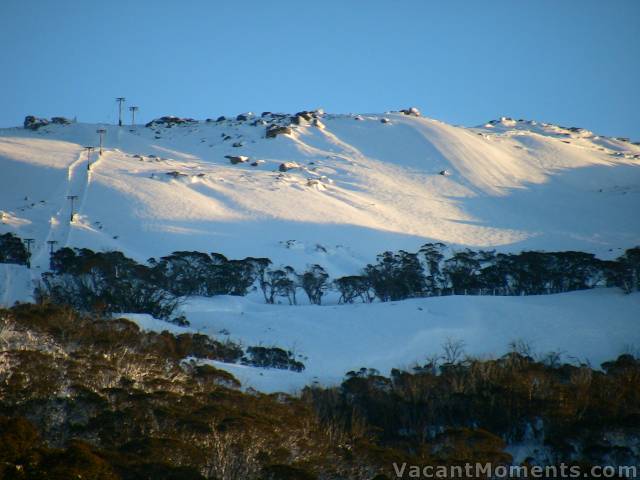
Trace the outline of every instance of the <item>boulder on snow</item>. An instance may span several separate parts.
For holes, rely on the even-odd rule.
[[[239,121],[247,121],[255,116],[253,113],[254,112],[248,112],[241,114],[237,115],[236,120]]]
[[[443,176],[449,176],[452,174],[447,170],[446,169],[439,172],[439,174]]]
[[[45,118],[40,118],[30,115],[25,117],[23,125],[25,129],[36,130],[41,127],[49,124],[51,122]]]
[[[520,120],[517,121],[511,117],[501,116],[499,119],[495,120],[490,120],[486,125],[485,123],[485,127],[490,128],[494,126],[499,125],[510,127],[514,127]],[[543,126],[545,126],[544,123]]]
[[[320,109],[309,111],[302,111],[298,112],[289,118],[289,121],[294,124],[300,125],[304,125],[309,122],[314,123],[319,120],[318,119],[324,115],[324,110]]]
[[[284,162],[280,164],[279,169],[280,172],[286,172],[290,170],[299,168],[298,164],[294,162]]]
[[[516,120],[510,117],[502,116],[501,116],[499,120],[499,122],[503,125],[508,127],[512,127],[516,126],[517,122]]]
[[[411,108],[399,110],[401,111],[400,112],[406,115],[414,116],[418,117],[422,115],[421,114],[419,110],[415,107],[409,107]]]
[[[185,177],[189,175],[176,171],[172,171],[170,172],[166,172],[166,175],[170,176],[174,178]]]
[[[318,179],[312,178],[314,179],[307,179],[307,187],[310,187],[315,188],[319,190],[325,190],[326,188],[322,181]]]
[[[384,124],[390,123],[390,119],[386,118],[382,118],[381,117],[380,122]]]
[[[266,128],[266,138],[274,138],[278,136],[279,135],[292,134],[293,130],[289,127],[285,126],[272,125]]]
[[[254,167],[255,167],[261,164],[263,164],[266,162],[263,160],[257,160],[249,164]]]
[[[234,165],[241,163],[245,163],[250,159],[248,158],[250,157],[241,155],[239,156],[226,155],[225,158],[229,159],[230,163]]]

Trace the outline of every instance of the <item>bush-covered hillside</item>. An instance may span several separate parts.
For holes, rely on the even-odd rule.
[[[393,371],[390,378],[368,369],[348,373],[343,384],[333,388],[309,387],[299,396],[243,391],[231,375],[206,365],[206,358],[233,362],[241,353],[235,346],[200,336],[142,332],[131,322],[82,315],[64,307],[46,304],[16,306],[0,313],[0,478],[35,479],[47,478],[144,479],[350,479],[393,478],[393,461],[423,464],[458,464],[465,461],[513,462],[509,446],[535,441],[549,457],[526,459],[530,462],[565,462],[621,464],[637,463],[640,456],[637,441],[640,434],[640,360],[626,354],[596,370],[585,365],[559,364],[553,356],[536,362],[521,346],[503,358],[483,361],[466,358],[451,344],[445,357],[411,371]]]

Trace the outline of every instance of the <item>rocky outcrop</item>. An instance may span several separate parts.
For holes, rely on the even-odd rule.
[[[51,123],[56,124],[64,125],[68,125],[72,123],[72,121],[65,117],[57,116],[51,118]]]
[[[25,117],[23,125],[25,129],[36,130],[43,126],[45,126],[50,123],[48,119],[44,118],[40,118],[30,115]]]
[[[406,115],[414,116],[418,117],[422,115],[421,114],[419,110],[415,107],[409,107],[411,108],[399,110],[401,111],[400,112]]]
[[[59,116],[52,117],[50,120],[45,118],[41,118],[30,115],[25,117],[23,125],[25,129],[36,130],[44,126],[51,124],[64,125],[68,125],[73,123],[72,120],[65,117]]]
[[[270,125],[266,130],[266,138],[274,138],[280,135],[288,135],[292,134],[292,130],[289,126]]]
[[[296,115],[296,116],[291,117],[291,123],[297,125],[306,125],[308,124],[310,120],[305,117],[300,115]]]
[[[192,124],[197,122],[197,120],[190,118],[184,118],[173,116],[164,116],[153,120],[146,124],[146,128],[147,127],[151,128],[159,126],[171,127],[175,125]]]

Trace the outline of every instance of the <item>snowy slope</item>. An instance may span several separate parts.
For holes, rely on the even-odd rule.
[[[640,146],[626,142],[522,122],[511,128],[502,123],[474,129],[455,127],[433,120],[389,113],[390,123],[380,123],[381,116],[324,116],[324,128],[300,125],[293,134],[264,139],[265,126],[253,126],[248,122],[224,121],[151,129],[107,126],[105,153],[87,173],[84,146],[97,144],[96,125],[51,125],[34,132],[17,129],[0,130],[0,208],[6,212],[4,228],[36,239],[36,248],[49,238],[61,244],[122,250],[142,261],[177,249],[214,250],[229,256],[261,255],[300,267],[311,261],[323,263],[336,274],[352,272],[384,249],[415,249],[431,239],[449,244],[517,250],[528,248],[578,249],[611,256],[640,242],[640,217],[634,211],[640,203]],[[79,218],[68,226],[69,206],[66,195],[79,195]],[[231,165],[224,155],[245,155],[265,163]],[[301,167],[282,174],[277,168],[283,162],[297,162]],[[286,240],[297,240],[287,249]],[[174,179],[168,172],[183,174]]]
[[[410,368],[443,354],[443,346],[447,341],[463,342],[466,354],[488,358],[494,358],[507,352],[510,342],[522,341],[530,346],[533,354],[541,358],[552,352],[559,353],[562,361],[590,362],[595,369],[603,362],[626,352],[637,353],[640,342],[640,293],[626,295],[615,289],[599,289],[555,295],[518,297],[457,296],[417,299],[389,303],[319,306],[302,306],[266,305],[250,298],[236,297],[194,298],[184,307],[192,325],[186,329],[155,320],[146,315],[128,315],[144,328],[155,330],[173,329],[177,333],[196,331],[221,339],[228,338],[245,345],[278,346],[292,351],[307,367],[301,374],[289,371],[257,369],[240,365],[213,363],[231,372],[245,385],[261,390],[294,392],[314,382],[326,384],[339,383],[346,372],[364,367],[377,369],[386,376],[392,368]]]
[[[504,252],[530,249],[590,251],[609,259],[640,243],[640,146],[621,139],[602,137],[587,131],[533,122],[503,119],[475,128],[452,126],[427,118],[391,113],[380,115],[321,115],[321,124],[294,125],[292,134],[265,139],[265,125],[255,124],[257,119],[191,123],[170,127],[120,127],[88,124],[50,125],[33,131],[17,128],[0,130],[0,233],[10,231],[35,240],[32,270],[0,264],[0,303],[28,299],[31,284],[48,265],[48,239],[67,246],[120,251],[141,261],[179,250],[217,251],[230,257],[265,256],[278,263],[301,269],[314,262],[323,265],[333,277],[356,272],[383,250],[415,250],[428,241],[441,241],[455,247],[494,248]],[[313,322],[329,317],[335,322],[318,333],[326,346],[344,330],[347,340],[370,326],[369,319],[377,320],[378,340],[363,344],[366,352],[379,347],[394,306],[296,307],[260,306],[251,300],[242,306],[251,322],[243,323],[219,311],[236,308],[232,300],[219,299],[207,306],[189,307],[188,316],[201,329],[225,327],[233,337],[249,343],[280,344],[278,338],[304,346],[303,353],[317,359],[323,352],[313,348]],[[594,327],[583,334],[611,342],[612,348],[592,351],[594,360],[621,347],[619,339],[585,304],[602,305],[603,313],[621,308],[620,334],[638,342],[637,329],[630,319],[639,311],[637,297],[585,292],[575,295],[531,299],[509,298],[446,298],[405,302],[407,311],[446,305],[445,323],[460,332],[492,334],[496,316],[522,330],[536,324],[516,313],[536,302],[549,307],[545,322],[562,322],[570,333],[584,317]],[[414,337],[435,339],[383,361],[352,350],[354,358],[324,351],[338,362],[333,368],[314,359],[302,378],[308,379],[325,372],[324,379],[334,379],[347,369],[417,361],[426,347],[439,346],[443,333],[451,333],[441,322],[421,324],[410,317],[396,341],[404,345]],[[107,128],[104,155],[92,154],[89,172],[84,146],[97,144],[96,128]],[[571,350],[571,355],[587,355],[590,349],[577,347],[569,334],[556,347]],[[484,353],[494,352],[515,334],[485,345]],[[68,195],[78,195],[75,220],[71,223]],[[233,165],[226,156],[248,156],[250,161]],[[352,342],[335,341],[339,351],[348,351]],[[299,166],[283,173],[278,169],[285,161]],[[211,309],[212,326],[207,327],[207,309]],[[270,372],[288,379],[289,372]]]

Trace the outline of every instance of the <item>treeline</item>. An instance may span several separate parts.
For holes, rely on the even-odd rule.
[[[596,370],[586,365],[562,364],[556,355],[537,361],[519,346],[502,358],[487,360],[466,359],[460,347],[444,345],[445,355],[410,371],[393,370],[389,377],[369,368],[349,373],[341,385],[333,387],[310,386],[298,396],[241,391],[231,374],[187,359],[192,356],[223,359],[237,358],[239,351],[214,339],[141,331],[128,320],[107,320],[50,304],[17,306],[0,312],[0,331],[3,344],[0,360],[0,478],[28,480],[59,478],[190,480],[315,480],[335,478],[386,480],[396,478],[392,464],[429,465],[459,465],[468,462],[507,464],[513,462],[508,445],[531,444],[550,457],[526,459],[527,464],[638,465],[637,439],[640,428],[640,359],[626,354]]]
[[[282,297],[292,304],[297,303],[296,293],[299,288],[306,293],[311,303],[320,304],[322,297],[329,287],[328,275],[320,265],[311,266],[305,273],[298,274],[290,266],[279,269],[270,269],[271,261],[266,258],[249,257],[239,260],[229,260],[222,254],[180,251],[158,259],[150,258],[147,265],[140,264],[118,252],[95,252],[89,249],[73,249],[65,247],[54,252],[51,257],[50,270],[42,275],[42,280],[36,291],[36,298],[70,305],[82,311],[109,314],[126,312],[151,314],[158,318],[169,319],[179,324],[185,321],[181,316],[172,318],[183,297],[191,296],[244,295],[255,285],[260,288],[267,303],[275,303]]]
[[[418,297],[449,295],[534,295],[558,293],[588,289],[597,286],[619,287],[627,293],[640,289],[640,247],[629,249],[618,259],[610,261],[600,260],[593,254],[574,251],[552,252],[527,251],[515,254],[497,253],[493,251],[475,251],[468,249],[455,252],[449,257],[445,257],[446,247],[443,243],[425,244],[417,253],[387,251],[377,256],[377,262],[366,266],[360,275],[343,277],[335,280],[334,284],[341,295],[340,302],[350,303],[357,299],[368,303],[377,298],[382,302]]]
[[[359,275],[341,277],[331,281],[325,269],[316,263],[300,273],[291,267],[273,268],[269,258],[227,259],[223,254],[181,251],[140,264],[118,252],[97,252],[87,249],[62,248],[52,254],[50,272],[44,273],[37,289],[37,297],[47,298],[57,303],[69,304],[83,311],[94,311],[107,314],[126,312],[147,313],[182,324],[185,318],[172,317],[184,296],[246,295],[254,286],[261,290],[266,303],[272,304],[282,300],[296,305],[299,289],[305,293],[310,303],[319,305],[330,290],[340,293],[339,302],[344,303],[400,300],[410,298],[449,295],[539,295],[587,289],[597,286],[618,287],[627,293],[640,289],[640,247],[629,249],[617,260],[600,260],[592,254],[574,251],[554,252],[527,251],[515,254],[465,249],[446,257],[447,248],[443,243],[425,244],[418,252],[388,252],[378,255],[376,263],[367,265]]]
[[[6,233],[4,234],[0,234],[0,263],[6,263],[24,265],[29,265],[31,255],[27,250],[22,240],[17,236],[11,233]]]
[[[640,247],[630,248],[616,260],[602,260],[589,253],[574,251],[551,252],[529,251],[518,253],[500,253],[467,249],[453,252],[447,256],[448,249],[443,243],[428,243],[414,253],[403,251],[382,253],[358,275],[344,276],[331,281],[322,265],[311,265],[302,273],[291,267],[273,268],[270,258],[227,259],[223,254],[181,251],[141,264],[117,252],[95,252],[89,249],[62,248],[52,253],[49,272],[43,274],[35,296],[70,305],[83,311],[94,311],[106,314],[126,312],[147,313],[160,318],[184,324],[185,318],[174,315],[182,298],[190,296],[245,295],[254,287],[261,290],[266,303],[273,304],[282,301],[296,305],[298,292],[302,290],[310,303],[320,305],[328,291],[338,292],[340,303],[402,300],[409,298],[449,295],[540,295],[588,289],[597,286],[618,287],[627,293],[640,290]],[[30,255],[19,237],[8,233],[0,236],[0,263],[29,264]]]
[[[38,302],[50,301],[59,304],[66,304],[84,312],[93,312],[103,315],[126,312],[135,313],[147,313],[159,318],[173,321],[179,324],[185,322],[181,317],[171,318],[180,303],[180,297],[163,287],[152,274],[152,269],[125,256],[120,252],[94,252],[88,249],[77,249],[63,248],[51,254],[50,272],[43,273],[41,283],[36,287],[35,296]]]

